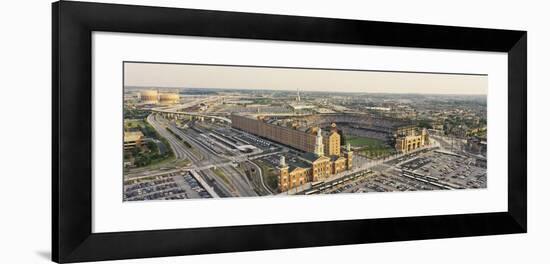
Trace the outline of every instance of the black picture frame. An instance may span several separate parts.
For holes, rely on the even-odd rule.
[[[527,31],[520,31],[351,20],[170,8],[62,1],[52,5],[52,233],[52,260],[60,263],[135,258],[320,246],[504,234],[527,233],[527,108]],[[508,59],[508,211],[485,213],[297,223],[106,233],[92,233],[92,31],[122,32],[291,41],[368,45],[507,52]]]

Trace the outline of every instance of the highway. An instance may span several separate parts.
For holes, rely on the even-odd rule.
[[[178,142],[180,141],[172,134],[163,127],[160,123],[156,121],[156,119],[155,115],[149,115],[147,118],[147,122],[158,132],[160,136],[165,138],[168,142],[177,159],[186,159],[187,155],[186,156],[185,146],[184,146]]]
[[[262,169],[255,163],[249,160],[245,162],[239,163],[245,168],[249,171],[250,175],[255,183],[256,181],[255,185],[259,188],[259,192],[261,192],[263,196],[264,195],[273,195],[273,191],[265,184],[262,172]]]
[[[228,118],[216,115],[212,114],[203,114],[195,112],[188,112],[178,111],[179,109],[183,109],[195,106],[202,103],[206,103],[223,99],[223,97],[212,97],[214,98],[201,99],[186,103],[170,107],[161,107],[151,109],[155,113],[178,114],[189,116],[195,116],[200,117],[217,119],[225,122],[229,123],[232,121]]]

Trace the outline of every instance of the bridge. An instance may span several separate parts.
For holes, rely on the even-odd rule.
[[[157,108],[150,110],[154,113],[159,114],[166,118],[179,119],[183,119],[187,118],[192,119],[197,119],[201,121],[210,120],[211,120],[212,122],[217,121],[228,123],[232,123],[230,119],[226,117],[213,115],[205,114],[194,112],[189,112],[177,111],[177,108],[163,109]]]
[[[196,100],[192,102],[187,103],[174,106],[166,107],[159,107],[151,109],[152,112],[159,114],[166,118],[181,119],[189,118],[190,119],[197,119],[201,121],[207,120],[211,120],[212,122],[217,121],[228,123],[232,123],[230,119],[226,117],[215,115],[211,113],[188,112],[184,111],[178,111],[181,109],[192,107],[197,105],[203,103],[220,100],[222,98],[216,97],[210,98],[200,100]]]

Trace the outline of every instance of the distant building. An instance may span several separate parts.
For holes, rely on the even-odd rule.
[[[160,93],[159,96],[159,103],[162,105],[168,105],[175,104],[179,103],[180,98],[178,93]]]
[[[199,105],[199,111],[206,111],[209,107],[207,104],[201,103]]]
[[[292,104],[290,105],[293,110],[295,111],[308,110],[314,109],[317,107],[314,105],[312,105],[300,103],[295,103],[297,104]]]
[[[158,91],[156,90],[143,90],[145,91],[140,91],[139,95],[140,99],[141,102],[145,104],[157,104],[158,102]]]
[[[139,92],[139,94],[140,102],[144,104],[153,104],[170,105],[179,103],[180,99],[179,94],[176,92],[165,92],[161,93],[160,94],[158,90],[144,90]]]
[[[383,111],[389,111],[393,110],[389,107],[366,107],[364,108],[368,110]]]
[[[245,105],[243,106],[249,105],[254,103],[254,101],[250,100],[224,100],[224,104],[241,105]]]
[[[315,111],[316,113],[325,114],[336,113],[336,112],[328,108],[316,108]]]
[[[444,128],[444,127],[443,123],[439,122],[432,122],[432,124],[431,125],[434,130],[443,130]]]
[[[478,137],[470,137],[467,139],[466,146],[466,150],[472,153],[480,154],[482,155],[486,155],[487,151],[487,143],[486,139]]]
[[[124,146],[123,144],[124,151],[132,150],[133,149],[141,146],[144,136],[141,131],[130,131],[132,132],[125,131],[124,134]]]

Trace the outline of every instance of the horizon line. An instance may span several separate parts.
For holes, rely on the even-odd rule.
[[[238,90],[261,91],[286,92],[295,92],[297,91],[292,89],[284,90],[265,89],[247,88],[231,88],[209,87],[187,87],[165,86],[153,86],[145,85],[141,86],[131,85],[122,85],[126,90],[126,87],[148,89],[179,89],[177,90],[186,89],[203,89],[226,90]],[[399,92],[354,92],[332,91],[314,91],[300,90],[300,93],[309,93],[313,92],[320,93],[334,93],[357,94],[393,94],[416,95],[458,95],[481,96],[487,96],[487,93],[471,94],[449,93],[421,93],[407,92],[403,93]]]

